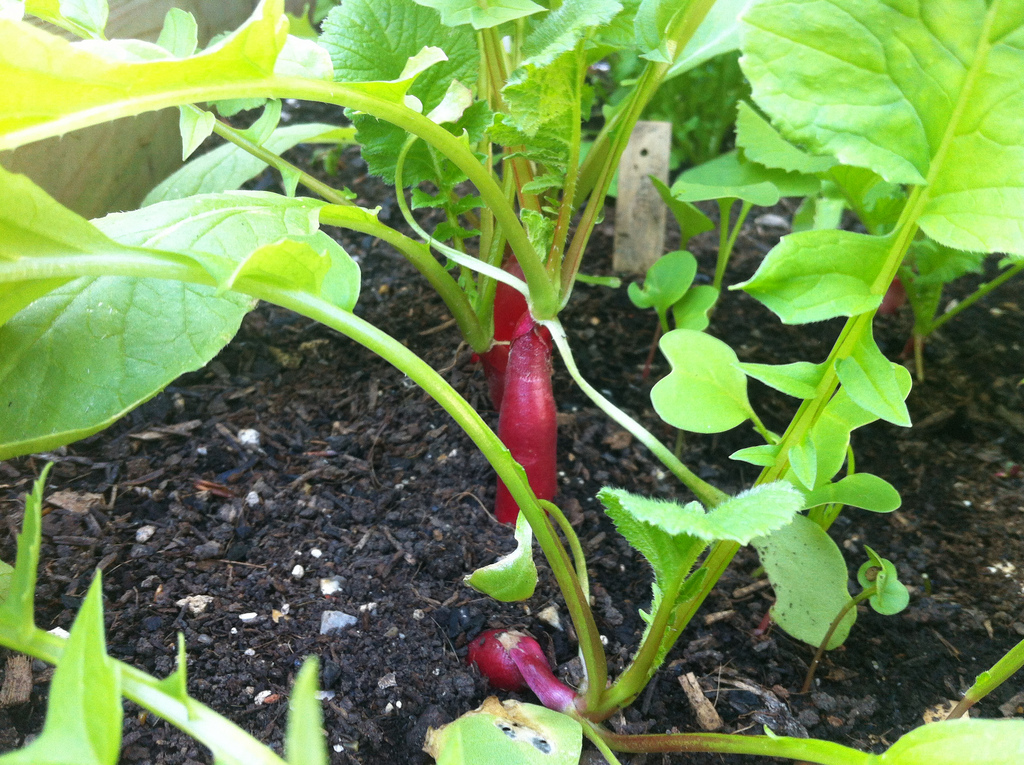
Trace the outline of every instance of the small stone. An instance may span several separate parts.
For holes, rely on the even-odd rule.
[[[774,228],[790,230],[790,223],[783,217],[773,213],[767,213],[757,217],[754,222],[759,226],[770,228]]]
[[[237,438],[239,444],[248,449],[254,449],[259,448],[261,442],[261,438],[260,434],[257,430],[249,428],[238,431]]]
[[[281,615],[286,615],[290,614],[290,603],[282,603],[280,610]]]
[[[250,507],[254,507],[259,504],[260,500],[258,493],[254,491],[250,491],[245,498],[245,503]]]
[[[129,554],[130,558],[135,559],[147,557],[155,552],[154,548],[145,544],[136,544],[132,546]]]
[[[412,613],[412,618],[417,621],[423,620],[425,617],[425,612],[421,609],[415,609]]]
[[[357,623],[357,618],[343,612],[337,611],[324,611],[321,616],[320,634],[325,635],[339,632]]]
[[[68,631],[60,627],[56,627],[48,631],[49,634],[54,635],[61,638],[67,639],[70,635]]]
[[[239,615],[239,620],[243,622],[252,622],[258,618],[258,614],[255,612],[248,612]]]
[[[198,642],[204,645],[210,645],[214,642],[214,638],[212,636],[205,634],[200,634],[197,638]]]
[[[295,565],[291,572],[292,577],[297,579],[301,579],[305,573],[305,568],[301,565]]]
[[[560,631],[563,629],[557,607],[554,605],[549,605],[537,613],[536,618],[542,622]]]
[[[159,616],[151,616],[143,619],[142,624],[143,628],[148,631],[155,631],[160,629],[163,625],[163,619]]]
[[[243,653],[247,656],[255,656],[255,650],[251,648],[247,648]]]
[[[332,746],[332,748],[336,753],[340,753],[342,752],[344,748],[342,744],[336,744]]]
[[[312,548],[310,551],[310,555],[314,558],[320,558],[323,554],[321,550],[317,548]]]
[[[268,690],[263,690],[256,694],[254,698],[254,703],[257,705],[262,705],[266,700],[266,699],[272,695],[272,691]]]
[[[320,579],[320,587],[322,595],[329,596],[341,591],[342,586],[340,578],[335,576],[336,577],[324,578]]]
[[[375,613],[378,606],[378,602],[369,602],[369,603],[359,606],[359,613]]]
[[[174,602],[177,607],[187,607],[189,613],[195,616],[204,613],[208,606],[213,601],[213,597],[208,595],[191,595]]]
[[[377,684],[379,689],[383,690],[394,687],[397,685],[396,673],[390,672],[379,679]]]
[[[820,723],[820,717],[814,710],[808,709],[804,709],[799,714],[797,718],[798,722],[799,722],[806,727],[810,728]]]
[[[318,691],[314,694],[316,699],[322,701],[328,701],[333,700],[336,695],[336,691],[331,691]]]
[[[150,525],[145,525],[136,530],[135,541],[140,544],[143,544],[149,541],[153,536],[157,530],[156,526]]]
[[[219,542],[212,540],[195,547],[193,552],[196,558],[200,560],[206,560],[218,557],[221,553],[222,548]]]

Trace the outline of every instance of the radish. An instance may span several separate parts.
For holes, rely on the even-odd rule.
[[[882,300],[877,312],[880,315],[885,315],[889,316],[896,315],[901,307],[907,302],[907,293],[903,281],[898,277],[894,278]]]
[[[526,301],[523,295],[508,285],[498,282],[496,289],[494,303],[494,343],[490,349],[477,357],[482,364],[495,410],[500,411],[505,384],[505,379],[509,356],[509,344],[519,320],[528,310]],[[512,275],[524,279],[523,271],[516,260],[507,253],[503,269]]]
[[[549,333],[534,322],[528,312],[522,316],[511,340],[497,434],[513,456],[525,469],[530,486],[539,499],[552,500],[556,490],[557,419],[552,389],[551,343]],[[496,519],[503,523],[515,523],[520,509],[504,484],[499,478],[495,508]]]
[[[524,633],[513,630],[493,629],[484,632],[470,643],[467,663],[476,665],[494,688],[510,691],[522,691],[529,687],[547,708],[563,712],[573,707],[577,693],[556,678],[550,668],[547,658],[537,641]]]

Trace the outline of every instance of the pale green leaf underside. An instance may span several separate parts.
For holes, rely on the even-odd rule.
[[[740,43],[738,18],[754,0],[717,0],[711,8],[667,73],[666,79],[672,78],[685,72],[716,56],[738,48]]]
[[[774,619],[787,633],[813,646],[820,645],[832,621],[850,598],[847,588],[847,573],[845,561],[834,541],[814,522],[801,515],[796,515],[790,524],[766,537],[753,541],[777,598],[771,610]],[[851,609],[839,624],[827,647],[831,649],[843,644],[856,618],[856,609]]]
[[[529,0],[489,0],[485,5],[477,0],[413,0],[419,5],[432,8],[440,12],[442,24],[452,27],[470,24],[477,30],[489,28],[547,10],[542,6]]]
[[[502,602],[513,602],[527,599],[533,595],[538,579],[536,566],[533,559],[532,546],[533,533],[525,515],[521,512],[517,519],[515,531],[516,549],[496,562],[478,569],[464,578],[465,584]]]

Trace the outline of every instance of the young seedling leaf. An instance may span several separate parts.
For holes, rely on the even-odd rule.
[[[882,478],[868,473],[857,473],[845,477],[839,481],[822,485],[807,494],[805,507],[809,508],[826,504],[836,503],[884,513],[891,512],[900,507],[901,499],[898,491]]]
[[[857,576],[858,582],[863,590],[875,585],[877,593],[868,598],[873,610],[883,615],[893,615],[905,609],[909,603],[909,591],[898,579],[898,572],[892,562],[877,555],[875,551],[865,545],[865,549],[869,556],[869,560],[864,562],[859,569]]]
[[[686,329],[676,329],[662,336],[659,345],[672,367],[672,372],[655,385],[651,393],[652,404],[661,418],[674,427],[693,432],[716,433],[731,429],[748,419],[752,411],[747,396],[746,376],[739,368],[735,352],[722,341],[704,333]]]
[[[842,316],[853,316],[877,308],[883,295],[873,291],[873,285],[885,262],[892,243],[889,237],[877,237],[845,231],[813,230],[787,236],[767,255],[753,276],[732,289],[742,289],[769,308],[786,324],[801,324]]]
[[[918,727],[905,734],[885,752],[877,756],[878,765],[961,765],[966,762],[975,765],[1006,765],[1024,761],[1024,720],[993,720],[964,718],[956,720],[936,722]]]
[[[180,108],[179,129],[182,140],[182,161],[187,160],[190,155],[212,134],[216,120],[214,113],[188,106]]]
[[[42,733],[27,747],[0,757],[2,765],[117,765],[121,740],[122,717],[120,672],[116,664],[106,653],[102,604],[101,573],[97,572],[75,621],[50,685],[48,709]]]
[[[0,604],[0,624],[11,633],[22,638],[28,638],[34,628],[34,600],[41,536],[42,501],[45,484],[53,463],[47,463],[26,498],[22,529],[18,535],[15,565],[6,596]]]
[[[440,765],[577,765],[582,751],[582,725],[567,715],[539,706],[510,700],[501,702],[495,697],[488,697],[479,708],[438,729],[428,729],[424,750]]]
[[[309,657],[304,661],[293,686],[289,703],[289,710],[285,746],[287,760],[290,765],[326,765],[329,761],[323,727],[321,704],[316,697],[318,670],[318,662],[316,657]]]
[[[709,314],[719,298],[719,291],[710,285],[697,285],[690,288],[672,307],[673,320],[676,329],[687,329],[697,331],[704,331],[710,323]]]
[[[913,241],[910,248],[910,256],[916,273],[913,281],[925,284],[946,284],[968,273],[983,273],[984,253],[958,250],[942,245],[932,240],[925,238]]]
[[[769,168],[746,160],[738,151],[734,150],[682,173],[671,187],[672,195],[679,200],[689,202],[726,198],[735,198],[760,206],[771,206],[777,203],[780,197],[797,196],[807,196],[817,192],[820,182],[813,176],[797,174]]]
[[[243,149],[232,144],[225,144],[192,160],[159,184],[146,197],[143,206],[173,199],[180,199],[199,194],[236,190],[244,183],[262,172],[268,165]],[[278,128],[263,144],[264,148],[279,154],[301,143],[336,144],[345,145],[353,143],[355,138],[355,128],[337,128],[327,123],[310,123]]]
[[[804,174],[822,173],[836,164],[834,158],[825,156],[815,156],[805,152],[784,139],[772,125],[759,114],[746,102],[740,102],[737,109],[736,136],[737,146],[742,149],[747,160],[758,163],[766,167]]]
[[[910,7],[881,0],[832,0],[815,4],[772,0],[753,5],[744,18],[742,66],[752,85],[754,100],[768,113],[782,134],[818,153],[834,155],[845,164],[869,168],[891,182],[929,186],[918,222],[930,237],[946,245],[964,250],[1024,252],[1020,231],[1024,217],[1024,148],[1020,141],[1020,115],[1024,107],[1024,20],[1014,2],[942,2],[938,14],[930,3]],[[898,52],[882,42],[886,40],[901,40]]]
[[[866,410],[889,422],[906,427],[911,425],[910,417],[904,401],[905,395],[901,389],[896,369],[899,365],[889,362],[878,348],[870,332],[866,332],[861,335],[850,356],[839,361],[836,366],[837,375],[853,401]]]
[[[730,459],[740,461],[759,466],[766,467],[774,465],[777,459],[779,449],[778,445],[772,444],[765,444],[738,450],[730,455]]]
[[[10,591],[13,578],[14,568],[5,562],[0,561],[0,605],[6,600]]]
[[[833,619],[850,600],[847,588],[847,571],[844,558],[835,543],[821,527],[804,516],[796,514],[791,523],[769,535],[752,541],[776,595],[776,602],[771,611],[773,618],[788,634],[813,646],[821,645]],[[833,634],[827,648],[832,649],[843,643],[856,619],[856,609],[851,608]]]
[[[783,365],[770,365],[750,363],[740,363],[739,367],[746,374],[773,388],[793,397],[804,399],[813,398],[826,370],[826,365],[807,362],[796,362]]]
[[[196,20],[192,14],[178,8],[170,8],[165,16],[164,23],[156,44],[169,52],[176,58],[186,58],[194,54],[198,46],[198,28]]]
[[[94,38],[102,38],[108,16],[108,0],[26,0],[24,7],[26,12],[81,37]]]
[[[282,102],[278,99],[272,99],[267,101],[258,119],[247,129],[241,132],[244,137],[257,145],[261,145],[271,136],[278,126],[282,109]]]
[[[680,227],[681,233],[681,242],[684,246],[694,235],[715,229],[715,224],[692,203],[676,198],[669,187],[659,179],[653,176],[648,176],[651,182],[675,218]]]
[[[791,447],[788,454],[791,468],[796,478],[802,486],[809,488],[814,486],[817,473],[817,458],[815,444],[809,434]]]
[[[669,331],[667,316],[669,309],[681,299],[690,287],[697,271],[697,260],[690,252],[679,250],[662,255],[648,270],[642,288],[634,282],[628,286],[628,295],[633,304],[641,309],[655,307],[664,332]]]
[[[538,579],[536,566],[534,562],[532,548],[533,533],[524,513],[520,513],[517,518],[515,531],[516,549],[496,562],[478,569],[464,578],[464,583],[497,600],[504,602],[512,602],[524,600],[532,596],[535,590]]]
[[[476,0],[414,0],[416,4],[434,9],[440,13],[441,23],[447,27],[454,27],[470,24],[474,30],[486,29],[547,10],[542,6],[529,0],[491,0],[483,5]]]
[[[524,63],[540,67],[546,66],[563,53],[573,50],[579,42],[594,34],[595,30],[608,23],[623,8],[617,0],[566,0],[557,9],[548,13],[527,36],[523,48]]]

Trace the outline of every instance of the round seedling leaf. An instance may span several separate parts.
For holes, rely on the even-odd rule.
[[[747,396],[747,380],[739,365],[735,352],[722,341],[701,332],[685,329],[677,329],[661,337],[660,348],[672,367],[672,372],[654,386],[651,395],[652,404],[661,418],[674,427],[691,432],[716,433],[725,431],[737,426],[749,418],[752,412]]]
[[[905,609],[909,603],[909,593],[906,587],[899,581],[897,570],[891,561],[875,557],[864,562],[858,571],[857,578],[862,588],[877,586],[877,593],[869,598],[870,605],[878,613],[884,615],[893,615]]]

